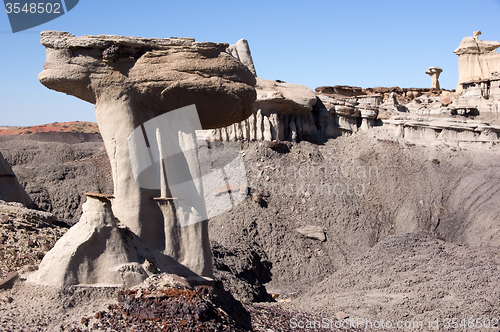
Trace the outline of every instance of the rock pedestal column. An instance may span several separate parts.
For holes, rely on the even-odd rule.
[[[425,73],[431,76],[432,83],[430,88],[433,89],[440,90],[439,77],[442,71],[444,71],[440,68],[436,67],[429,67],[426,71]]]
[[[164,212],[152,198],[161,196],[159,182],[155,188],[142,188],[134,175],[129,143],[129,137],[134,130],[144,127],[144,123],[168,112],[195,104],[202,129],[210,129],[224,127],[248,118],[251,114],[256,95],[255,89],[256,79],[246,66],[225,51],[229,44],[199,42],[186,38],[157,39],[101,35],[76,37],[66,32],[48,31],[41,33],[41,41],[48,51],[43,71],[39,75],[40,82],[48,88],[71,95],[94,104],[98,124],[111,163],[114,185],[113,213],[122,225],[126,226],[151,248],[178,257],[183,257],[183,261],[190,270],[201,275],[210,275],[212,270],[210,249],[206,244],[194,249],[188,244],[167,242]],[[205,220],[194,232],[197,238],[181,237],[174,241],[197,241],[201,243],[209,237]],[[185,253],[176,253],[176,248],[187,248]]]

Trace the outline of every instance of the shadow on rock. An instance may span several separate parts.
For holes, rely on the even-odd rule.
[[[212,251],[214,262],[215,277],[223,282],[226,289],[230,291],[237,299],[243,302],[270,302],[274,301],[265,288],[264,284],[270,281],[272,276],[271,271],[272,263],[268,261],[264,252],[259,252],[253,248],[247,248],[241,247],[230,250],[216,242],[211,242]]]

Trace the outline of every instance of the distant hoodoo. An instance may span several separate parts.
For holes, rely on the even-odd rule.
[[[440,90],[439,77],[442,71],[443,71],[441,68],[437,67],[429,67],[426,71],[425,73],[431,76],[432,83],[430,88],[433,89]]]

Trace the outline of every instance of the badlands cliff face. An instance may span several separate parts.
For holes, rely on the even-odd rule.
[[[258,97],[253,109],[253,113],[248,119],[224,128],[204,132],[203,136],[209,140],[232,141],[270,141],[275,140],[324,142],[329,139],[344,135],[350,135],[360,131],[366,131],[375,126],[383,126],[398,136],[422,143],[440,141],[456,144],[478,143],[478,146],[499,143],[500,128],[496,116],[500,110],[500,76],[493,75],[487,78],[464,83],[462,93],[432,89],[380,88],[364,89],[344,86],[320,87],[314,92],[307,87],[294,84],[258,79],[256,88]]]
[[[488,116],[500,113],[500,79],[497,61],[500,57],[495,49],[500,46],[498,42],[483,41],[478,38],[480,32],[475,32],[473,37],[466,37],[454,52],[458,55],[460,76],[457,91],[441,90],[438,81],[442,68],[429,67],[425,73],[430,74],[432,81],[431,88],[402,88],[396,87],[386,88],[380,87],[363,89],[358,87],[342,86],[327,86],[319,87],[314,91],[304,86],[283,82],[279,80],[273,81],[257,78],[257,100],[253,106],[253,112],[248,119],[224,128],[204,132],[202,136],[211,140],[224,141],[264,141],[280,140],[295,141],[306,140],[320,142],[343,135],[350,135],[358,131],[385,124],[397,135],[412,140],[425,142],[442,141],[455,143],[474,143],[489,144],[498,142],[500,129],[496,124],[495,116]],[[478,121],[472,118],[477,117],[487,121]]]

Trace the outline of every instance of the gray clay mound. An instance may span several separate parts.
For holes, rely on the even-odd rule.
[[[271,264],[272,280],[266,284],[268,292],[280,294],[280,298],[295,298],[338,270],[348,267],[355,260],[388,236],[426,230],[447,241],[473,247],[498,245],[498,209],[500,197],[497,193],[499,173],[498,156],[488,152],[477,152],[413,145],[394,139],[377,139],[372,136],[359,133],[354,137],[340,137],[323,145],[302,142],[292,147],[289,153],[283,154],[271,150],[263,144],[255,143],[244,147],[248,183],[254,192],[267,192],[269,195],[260,206],[250,197],[230,211],[211,220],[210,238],[226,248],[241,249],[249,243],[265,252],[260,257]],[[322,241],[302,235],[297,230],[306,226],[314,226],[323,230],[326,240]],[[346,186],[364,188],[360,196]],[[328,184],[337,188],[337,192],[328,193]],[[318,193],[316,184],[323,184],[325,189]],[[301,175],[293,176],[293,169],[298,169]],[[338,174],[331,171],[336,168],[341,169]]]
[[[353,260],[349,266],[337,271],[312,288],[295,302],[301,307],[320,312],[329,317],[340,311],[348,313],[352,320],[369,319],[373,321],[389,320],[395,323],[399,321],[424,322],[424,326],[428,327],[428,322],[439,319],[441,328],[451,318],[467,319],[473,317],[492,320],[500,315],[500,250],[496,248],[473,248],[462,246],[436,239],[434,235],[428,232],[421,231],[387,237],[364,254]]]

